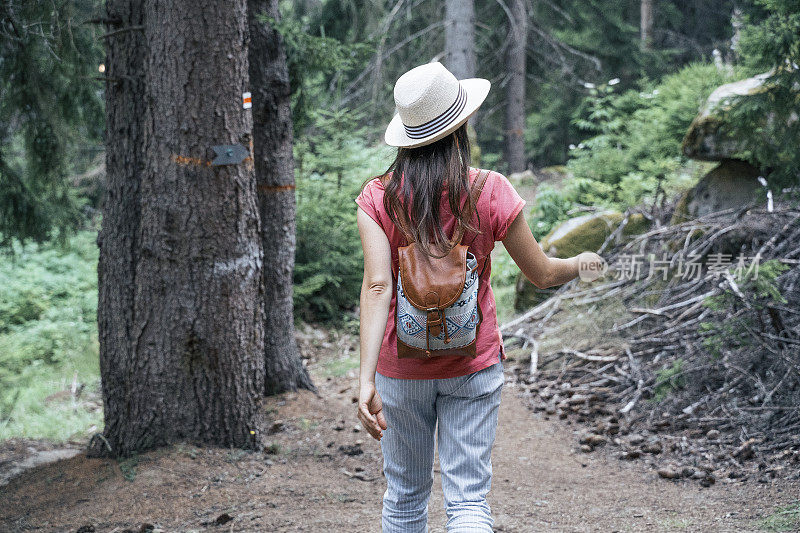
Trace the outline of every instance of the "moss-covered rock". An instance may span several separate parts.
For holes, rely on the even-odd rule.
[[[584,251],[593,251],[599,249],[605,240],[618,226],[622,222],[624,214],[614,211],[604,211],[570,219],[557,226],[546,236],[541,240],[542,249],[550,256],[562,258],[572,257]],[[627,236],[640,233],[647,228],[649,222],[640,214],[631,214],[622,236]]]
[[[566,165],[553,165],[539,169],[539,173],[545,175],[549,174],[554,176],[563,178],[569,176],[569,171]]]
[[[764,90],[764,83],[772,73],[764,73],[753,77],[720,86],[712,92],[697,116],[692,122],[682,144],[682,150],[685,156],[693,159],[709,161],[719,161],[730,158],[740,157],[744,149],[744,141],[741,135],[737,134],[734,128],[723,119],[724,111],[730,108],[737,97],[755,94]]]
[[[687,221],[692,218],[688,212],[688,204],[692,191],[691,189],[683,192],[679,196],[674,209],[670,223],[672,225],[679,224]]]
[[[570,219],[557,226],[546,236],[540,242],[543,250],[551,257],[568,258],[585,251],[595,251],[599,249],[607,238],[615,231],[624,218],[624,214],[614,211],[604,211]],[[538,289],[521,274],[517,277],[515,305],[515,309],[520,310],[536,305],[545,299],[553,291]],[[622,238],[642,233],[648,229],[650,223],[639,213],[630,215],[627,224],[622,232]]]
[[[743,161],[729,159],[723,161],[703,177],[694,188],[684,193],[678,201],[671,220],[671,224],[676,224],[715,212],[744,206],[752,202],[757,195],[760,188],[757,178],[760,174],[758,169]]]

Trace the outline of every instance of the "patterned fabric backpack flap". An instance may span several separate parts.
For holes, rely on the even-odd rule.
[[[405,228],[399,227],[409,244],[398,248],[399,258],[399,273],[397,281],[396,330],[398,358],[430,358],[436,356],[457,356],[476,357],[476,340],[478,327],[483,318],[478,303],[479,278],[477,257],[468,250],[469,246],[460,243],[464,233],[464,225],[457,223],[451,243],[456,243],[444,257],[432,257],[421,250]],[[467,212],[472,216],[489,171],[481,171],[477,177],[468,197]]]

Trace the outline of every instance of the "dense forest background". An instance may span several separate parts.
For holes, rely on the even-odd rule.
[[[563,176],[558,185],[540,184],[530,220],[537,239],[547,234],[556,224],[584,210],[646,206],[654,213],[696,182],[710,166],[685,158],[680,143],[706,97],[719,85],[774,69],[774,88],[738,107],[730,118],[746,141],[742,157],[759,164],[776,192],[796,185],[799,159],[796,91],[800,53],[800,3],[793,0],[530,0],[483,0],[474,2],[474,35],[463,34],[473,45],[472,76],[491,79],[493,90],[472,123],[476,142],[473,165],[510,174],[526,169]],[[97,382],[96,239],[104,193],[104,86],[113,80],[105,74],[103,42],[115,32],[103,26],[103,4],[95,0],[56,0],[49,2],[6,0],[0,6],[0,238],[3,248],[0,264],[0,438],[19,435],[64,439],[95,429],[101,419],[99,399],[81,409],[49,407],[45,400],[58,391]],[[447,63],[446,29],[467,3],[426,0],[302,0],[280,2],[281,20],[264,19],[279,31],[286,45],[291,85],[297,208],[297,243],[294,282],[295,319],[354,329],[362,267],[353,200],[364,181],[386,169],[393,154],[380,140],[393,111],[392,86],[401,73],[420,63],[437,60]],[[513,286],[516,274],[508,257],[498,258],[492,273],[498,291]],[[522,158],[511,159],[514,133],[523,140]],[[763,117],[791,117],[787,120],[767,120]]]

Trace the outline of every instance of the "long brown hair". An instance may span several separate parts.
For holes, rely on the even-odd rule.
[[[443,228],[440,213],[440,202],[443,189],[447,186],[449,207],[456,219],[455,236],[459,226],[476,233],[480,231],[469,223],[472,213],[464,213],[470,187],[469,179],[470,155],[471,151],[466,122],[461,127],[445,137],[430,144],[413,148],[398,148],[396,157],[385,173],[381,177],[384,184],[384,207],[395,225],[400,226],[400,217],[416,243],[427,254],[435,257],[443,257],[458,243],[450,241]],[[443,251],[443,255],[439,256],[432,252],[432,247]],[[462,194],[465,198],[462,206]]]

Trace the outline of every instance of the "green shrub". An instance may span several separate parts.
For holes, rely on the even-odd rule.
[[[657,83],[642,81],[640,91],[630,90],[616,95],[613,87],[606,85],[593,89],[574,121],[581,129],[593,135],[573,149],[567,167],[574,176],[565,189],[565,195],[576,202],[588,205],[599,205],[620,209],[646,201],[652,201],[659,186],[669,193],[684,187],[692,180],[687,173],[687,162],[681,151],[681,142],[691,122],[708,96],[718,86],[733,80],[736,75],[713,65],[697,63],[686,66],[677,73],[667,76]]]
[[[660,369],[656,374],[656,385],[654,389],[654,395],[651,401],[657,403],[664,399],[671,391],[683,388],[685,385],[685,379],[682,373],[684,362],[682,358],[674,360],[671,366]]]
[[[84,230],[68,240],[65,245],[28,243],[24,246],[17,243],[0,255],[0,439],[13,436],[44,437],[59,440],[68,439],[75,431],[82,431],[101,422],[101,414],[97,403],[74,405],[70,402],[45,402],[49,395],[68,389],[75,378],[87,388],[83,399],[95,393],[99,383],[98,346],[96,321],[97,287],[96,270],[98,250],[95,243],[96,233]]]
[[[354,200],[359,194],[361,185],[366,179],[383,171],[388,165],[389,151],[384,148],[369,148],[360,140],[342,139],[338,142],[320,143],[314,151],[307,143],[296,146],[296,158],[303,163],[298,166],[297,185],[297,242],[294,278],[294,299],[296,316],[309,320],[341,320],[343,310],[354,308],[358,303],[363,272],[363,257],[355,216],[357,207]]]
[[[531,228],[535,237],[540,240],[546,235],[560,222],[568,218],[567,213],[572,208],[574,203],[571,197],[571,194],[557,189],[550,184],[544,183],[538,187],[537,192],[533,216],[531,219]]]
[[[615,87],[605,84],[592,89],[576,114],[573,123],[590,136],[571,149],[566,168],[569,174],[559,189],[547,184],[540,185],[537,195],[532,227],[535,236],[540,239],[559,223],[573,216],[570,212],[581,206],[591,206],[622,211],[631,206],[655,201],[658,190],[671,196],[692,186],[707,168],[705,164],[687,160],[681,153],[681,142],[690,124],[712,90],[740,75],[739,71],[730,73],[713,65],[697,63],[688,66],[656,83],[643,79],[640,89],[615,93]]]
[[[521,275],[520,271],[511,257],[503,246],[498,243],[497,250],[493,255],[491,263],[491,268],[490,281],[495,299],[498,321],[501,324],[512,318],[515,311],[514,307],[515,299],[515,289],[517,277]]]
[[[296,314],[308,320],[335,318],[342,309],[349,308],[357,304],[361,281],[362,260],[360,242],[355,217],[355,205],[352,199],[358,194],[351,183],[341,189],[337,189],[335,181],[319,175],[315,175],[298,184],[296,265],[294,275],[294,297]]]
[[[796,500],[789,504],[778,507],[769,515],[760,520],[761,529],[768,531],[785,532],[798,531],[800,528],[800,500]]]
[[[800,136],[800,122],[797,118],[800,95],[800,5],[797,0],[758,0],[754,3],[764,16],[761,20],[755,21],[761,14],[747,17],[741,36],[741,53],[749,75],[770,71],[774,74],[765,82],[763,90],[735,100],[726,120],[731,122],[734,131],[743,133],[747,151],[746,155],[756,166],[769,167],[771,171],[767,178],[776,188],[797,186],[800,179],[800,152],[797,148],[797,140]]]

